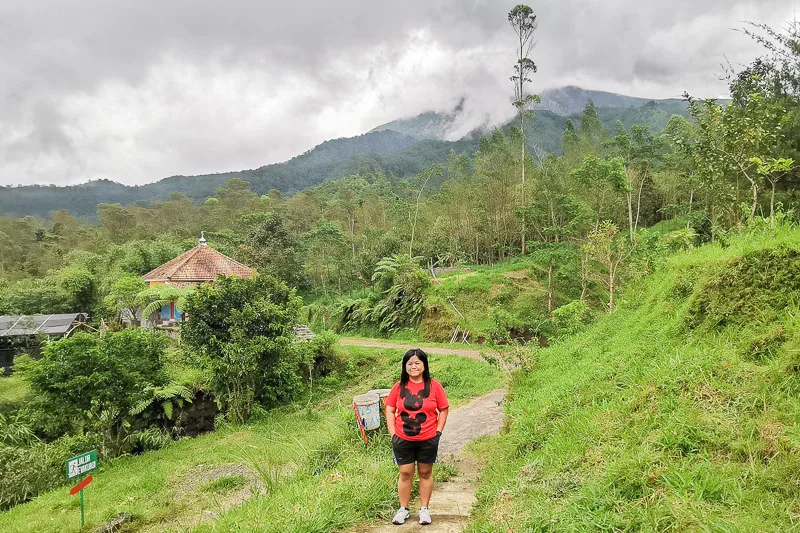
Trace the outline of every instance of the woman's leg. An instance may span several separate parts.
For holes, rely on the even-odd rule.
[[[412,480],[414,475],[415,467],[414,462],[409,464],[399,465],[398,493],[401,506],[408,509],[412,487]]]
[[[433,464],[417,463],[417,471],[419,479],[419,499],[421,507],[428,507],[429,505],[434,483],[432,473]]]

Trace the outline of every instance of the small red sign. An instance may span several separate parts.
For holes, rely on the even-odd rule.
[[[91,475],[88,475],[87,477],[75,486],[70,490],[70,495],[74,495],[78,493],[83,489],[90,483],[91,483],[93,479]]]

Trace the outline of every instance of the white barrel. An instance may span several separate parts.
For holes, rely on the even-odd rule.
[[[385,407],[385,400],[391,392],[391,389],[375,389],[370,391],[366,394],[373,394],[373,393],[378,395],[380,400],[380,406],[381,408]]]
[[[353,401],[362,425],[365,430],[374,430],[380,427],[380,396],[374,392],[355,396]]]

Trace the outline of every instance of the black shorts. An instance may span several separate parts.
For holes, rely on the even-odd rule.
[[[396,435],[392,437],[393,456],[395,464],[399,465],[412,464],[416,462],[426,464],[432,464],[436,462],[437,458],[440,435],[427,440],[417,441],[411,441],[403,439]]]

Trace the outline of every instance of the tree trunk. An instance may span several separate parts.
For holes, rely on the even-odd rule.
[[[581,289],[580,301],[584,301],[588,290],[587,280],[588,282],[588,258],[585,254],[581,254]]]
[[[548,266],[548,316],[552,316],[554,296],[553,291],[553,266],[551,262]]]
[[[634,236],[638,227],[638,223],[640,216],[641,203],[641,199],[644,183],[647,176],[646,172],[643,172],[639,185],[639,188],[637,198],[637,205],[636,216],[634,220],[633,230]]]
[[[627,194],[627,201],[629,224],[629,233],[630,241],[633,242],[634,238],[634,228],[632,206],[632,193],[629,191]]]
[[[354,231],[355,223],[355,219],[353,216],[349,221],[350,230],[351,236],[351,243],[352,257],[355,261],[356,254],[355,249],[355,238]]]
[[[609,313],[613,312],[614,304],[614,294],[615,274],[613,270],[610,270],[609,275]]]
[[[774,210],[774,204],[776,185],[776,181],[770,180],[771,187],[770,204],[770,225],[773,229],[775,225]]]
[[[524,120],[524,113],[521,109],[520,118],[522,141],[522,158],[521,162],[522,168],[522,184],[521,188],[523,213],[522,211],[522,226],[521,249],[522,256],[526,255],[526,214],[525,210],[526,204],[525,179],[525,143]]]
[[[712,202],[710,207],[711,215],[711,241],[712,243],[716,241],[716,205]]]
[[[418,215],[421,196],[428,181],[430,177],[428,174],[425,179],[421,186],[416,199],[416,204],[412,227],[411,237],[409,245],[409,257],[413,259],[413,243],[415,235],[415,231]]]
[[[554,208],[553,201],[548,193],[548,204],[550,212],[552,228],[556,228],[556,217]],[[554,242],[559,242],[559,236],[557,232],[554,238]]]
[[[758,186],[757,181],[751,180],[753,199],[753,203],[750,216],[750,220],[754,219],[756,214],[758,202]]]

